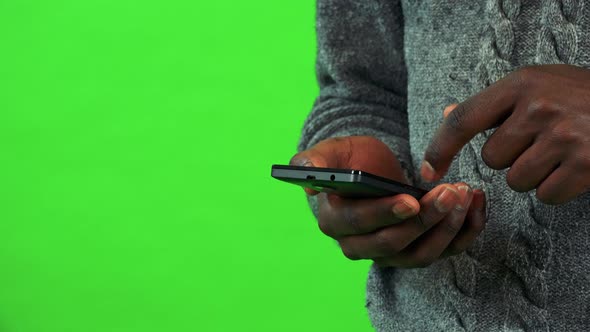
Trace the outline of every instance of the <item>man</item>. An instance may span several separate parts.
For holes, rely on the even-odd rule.
[[[338,241],[348,259],[373,259],[367,286],[367,306],[373,326],[379,331],[586,331],[590,329],[590,69],[590,2],[567,0],[414,1],[410,0],[317,0],[317,34],[318,38],[317,75],[321,92],[305,124],[298,154],[290,162],[297,165],[359,169],[432,190],[419,202],[407,195],[373,199],[347,199],[306,189],[322,232]]]

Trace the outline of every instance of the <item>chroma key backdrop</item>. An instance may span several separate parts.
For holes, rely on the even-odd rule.
[[[18,1],[0,0],[0,332],[298,331],[372,331],[364,307],[365,280],[369,262],[347,262],[334,241],[320,234],[301,189],[270,178],[272,163],[287,163],[295,151],[302,124],[318,92],[313,70],[316,48],[314,27],[315,1],[95,0]]]

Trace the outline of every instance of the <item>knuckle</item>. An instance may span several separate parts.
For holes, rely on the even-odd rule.
[[[519,168],[511,168],[508,172],[506,176],[507,185],[512,189],[517,192],[526,192],[534,189],[522,181],[524,178],[519,170],[519,169],[523,167],[528,170],[527,165],[523,165]]]
[[[414,221],[418,227],[418,229],[421,231],[419,232],[424,232],[430,228],[429,226],[431,226],[425,220],[425,216],[420,213],[414,218],[413,219]]]
[[[461,133],[463,129],[464,119],[468,111],[468,107],[463,103],[457,106],[447,117],[445,121],[448,127],[458,133]]]
[[[342,208],[342,216],[344,225],[349,229],[352,234],[360,234],[364,233],[364,229],[362,220],[359,214],[353,207],[347,205]]]
[[[575,143],[583,142],[587,139],[587,135],[582,135],[577,131],[573,129],[575,127],[570,123],[566,122],[562,122],[562,123],[558,125],[553,127],[549,136],[549,140],[553,143],[556,143],[562,145],[567,144],[565,145],[577,144]]]
[[[460,230],[462,225],[463,218],[459,218],[452,216],[450,216],[451,220],[448,221],[443,223],[443,227],[446,233],[452,236],[454,236],[459,233]]]
[[[355,261],[358,260],[362,259],[353,249],[348,246],[341,243],[340,242],[340,246],[343,254],[347,259]]]
[[[558,203],[555,199],[554,195],[551,194],[548,190],[538,189],[536,193],[536,196],[538,200],[545,204],[550,205],[554,205]]]
[[[492,145],[489,140],[484,146],[482,149],[481,153],[481,157],[485,164],[491,168],[497,170],[502,168],[500,163],[496,158],[496,154],[494,153],[494,149]]]
[[[538,69],[533,66],[527,66],[519,69],[513,72],[509,77],[511,82],[517,86],[521,87],[526,86],[530,84],[535,81],[535,79],[538,75]]]
[[[375,244],[377,251],[381,254],[394,254],[398,253],[402,249],[400,245],[395,236],[386,231],[381,231],[376,234],[376,240]]]
[[[526,111],[529,119],[546,118],[548,116],[553,115],[556,111],[555,104],[551,100],[546,97],[538,97],[527,104]]]
[[[334,234],[332,225],[324,218],[320,218],[318,221],[318,226],[321,232],[326,235],[330,237],[334,237],[335,234]]]
[[[441,157],[441,150],[440,143],[435,140],[430,144],[425,153],[424,159],[432,164],[432,166],[436,168],[437,166],[436,164]]]

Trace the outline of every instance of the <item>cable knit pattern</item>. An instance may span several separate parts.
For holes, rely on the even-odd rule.
[[[482,45],[480,49],[480,61],[477,67],[478,78],[480,89],[484,89],[492,83],[505,76],[511,69],[510,58],[513,52],[515,41],[513,27],[513,22],[517,17],[520,11],[520,0],[488,0],[486,6],[486,16],[487,24],[482,40]],[[492,178],[495,174],[494,170],[489,168],[482,160],[479,152],[493,131],[489,130],[476,136],[469,144],[472,149],[471,159],[475,158],[477,170],[473,170],[481,176],[482,181],[481,185],[486,189],[486,185],[491,182]]]
[[[496,81],[504,76],[511,67],[510,61],[514,48],[515,40],[513,28],[513,22],[517,17],[520,11],[520,0],[488,0],[486,4],[486,20],[487,24],[482,41],[482,46],[480,50],[481,61],[478,65],[479,80],[482,88],[486,87],[491,83]]]
[[[512,68],[510,61],[514,48],[515,40],[512,22],[516,19],[520,11],[520,0],[488,0],[485,9],[486,22],[487,22],[481,43],[480,54],[480,60],[476,69],[480,89],[484,89],[492,83],[505,76]],[[485,184],[490,183],[495,171],[486,166],[481,157],[479,152],[490,135],[493,131],[489,130],[476,136],[469,144],[472,150],[469,158],[477,160],[475,172],[480,176],[482,181],[480,185],[487,189]]]
[[[502,290],[506,299],[507,304],[504,323],[506,327],[509,321],[517,319],[522,322],[524,329],[538,331],[549,331],[546,315],[546,309],[548,293],[545,272],[551,260],[552,252],[551,238],[549,234],[550,230],[543,225],[539,225],[536,221],[537,213],[532,203],[530,194],[525,193],[517,196],[516,206],[525,206],[529,209],[528,213],[522,213],[520,209],[515,209],[511,219],[515,221],[515,229],[509,241],[504,263],[508,269],[504,282]]]
[[[543,246],[550,240],[534,221],[534,212],[530,207],[529,194],[524,194],[516,205],[525,207],[531,214],[521,214],[520,209],[515,209],[511,219],[515,221],[515,228],[507,245],[506,255],[511,256],[506,258],[505,263],[508,268],[501,291],[506,299],[506,311],[504,323],[505,328],[509,326],[509,321],[516,319],[521,322],[521,328],[546,331],[548,327],[543,309],[546,303],[547,289],[542,271],[543,265],[546,265],[549,254]],[[513,27],[520,11],[521,2],[517,0],[489,0],[486,7],[487,21],[489,25],[484,34],[481,51],[481,61],[478,66],[479,80],[482,89],[500,79],[510,72],[512,68],[510,61],[514,48],[515,40]],[[481,159],[479,152],[494,130],[489,130],[478,135],[470,142],[471,153],[467,158],[476,160],[477,171],[482,177],[484,190],[488,193],[488,206],[493,202],[495,193],[491,188],[492,178],[496,172],[485,165]],[[541,248],[541,252],[536,251]]]
[[[486,23],[481,39],[480,60],[476,68],[479,89],[483,89],[504,76],[511,70],[512,66],[510,62],[515,45],[513,23],[520,13],[521,5],[519,0],[488,0],[485,6],[485,13]],[[462,255],[450,259],[453,263],[454,276],[457,292],[450,287],[443,288],[447,292],[446,296],[455,304],[455,308],[461,317],[467,331],[476,331],[477,317],[477,312],[472,309],[476,306],[473,299],[478,282],[478,274],[482,273],[481,267],[476,257],[482,254],[471,255],[473,250],[469,250]],[[478,187],[482,188],[487,194],[487,201],[488,207],[495,198],[491,185],[494,176],[497,172],[487,166],[483,161],[479,152],[494,130],[489,130],[475,136],[459,156],[459,171],[461,178]],[[480,247],[483,240],[480,238]],[[461,299],[458,294],[464,295]]]
[[[553,63],[566,63],[571,64],[576,63],[578,51],[578,37],[577,26],[580,20],[582,11],[584,4],[583,0],[542,0],[542,25],[538,39],[536,63],[542,64]]]
[[[438,0],[426,1],[404,0],[317,0],[318,61],[316,67],[320,93],[305,124],[298,150],[303,150],[325,138],[346,135],[373,135],[385,142],[398,156],[409,177],[418,185],[427,188],[433,186],[413,177],[421,163],[425,149],[442,120],[442,109],[450,102],[459,102],[475,94],[521,66],[556,63],[590,66],[590,5],[581,0]],[[442,182],[464,181],[487,191],[488,219],[486,229],[465,253],[439,261],[425,269],[403,269],[371,267],[367,282],[367,308],[371,322],[377,331],[590,331],[590,192],[563,206],[547,206],[537,200],[534,193],[516,193],[506,185],[506,171],[495,171],[486,166],[479,154],[492,129],[477,136],[460,152]],[[310,198],[311,209],[317,214],[317,200]]]

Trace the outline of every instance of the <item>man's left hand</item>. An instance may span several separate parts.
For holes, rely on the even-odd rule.
[[[563,204],[590,190],[590,70],[569,65],[544,65],[523,68],[514,72],[450,110],[445,111],[446,117],[426,151],[421,173],[423,179],[430,182],[439,180],[447,171],[453,158],[465,144],[477,134],[487,129],[498,127],[484,145],[481,152],[483,161],[490,167],[498,170],[510,167],[507,176],[507,184],[516,191],[523,192],[537,189],[536,196],[545,204]]]

